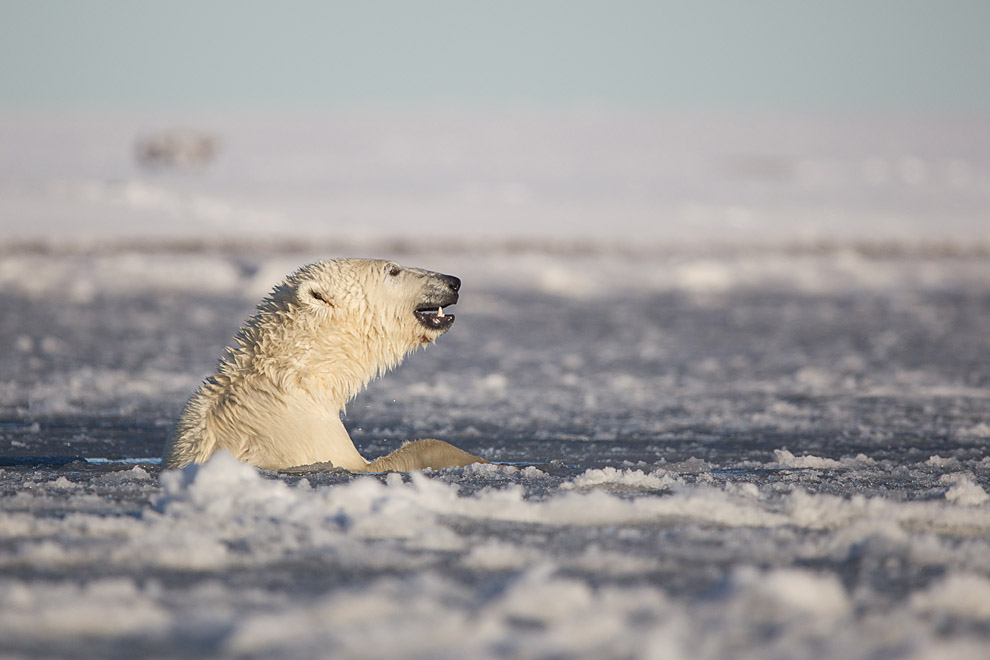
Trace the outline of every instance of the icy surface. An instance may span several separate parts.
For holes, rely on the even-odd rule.
[[[786,231],[772,244],[617,245],[604,238],[581,245],[524,245],[475,237],[451,244],[369,242],[359,255],[333,253],[331,244],[211,243],[206,231],[193,243],[123,243],[113,202],[104,241],[5,244],[0,259],[0,654],[5,657],[836,658],[986,658],[990,629],[990,262],[976,238],[985,228],[967,220],[968,238],[932,238],[936,223],[882,245],[850,240],[793,246]],[[408,475],[261,472],[220,454],[206,465],[163,473],[156,461],[175,414],[262,294],[301,263],[330,256],[381,256],[458,275],[465,281],[452,331],[352,401],[345,422],[364,455],[378,456],[408,439],[432,435],[503,463]],[[921,189],[901,230],[934,209],[963,222],[969,212],[986,214],[986,152],[974,141],[956,168],[960,197],[939,196],[937,155],[956,152],[955,127],[942,137],[918,134],[930,151],[886,169],[871,160],[875,142],[846,155],[879,184],[868,205],[895,209],[908,179]],[[94,210],[22,181],[63,166],[67,180],[83,170],[107,187],[152,185],[109,158],[80,164],[78,154],[63,163],[2,162],[3,185],[24,195],[0,199],[10,237],[32,224],[13,211],[27,197],[51,227],[69,221],[58,209]],[[209,173],[187,185],[259,209],[261,190]],[[814,193],[825,211],[849,210],[863,219],[865,200],[838,184]],[[281,175],[297,183],[308,172],[295,155]],[[712,198],[731,199],[739,190],[715,185]],[[390,144],[398,164],[408,153],[400,142]],[[799,161],[823,157],[808,146]]]

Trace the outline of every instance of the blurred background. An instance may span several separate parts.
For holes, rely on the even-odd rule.
[[[851,0],[820,3],[700,1],[377,1],[344,3],[313,0],[171,2],[4,0],[0,3],[0,239],[9,245],[111,240],[174,241],[414,241],[615,244],[881,242],[972,245],[990,238],[990,39],[990,4],[977,0]]]

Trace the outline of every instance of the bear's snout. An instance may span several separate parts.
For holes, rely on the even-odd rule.
[[[441,275],[441,278],[446,285],[454,292],[458,292],[461,286],[461,280],[455,276],[445,275]]]

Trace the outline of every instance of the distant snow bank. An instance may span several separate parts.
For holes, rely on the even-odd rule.
[[[990,228],[985,220],[990,201],[990,122],[984,118],[822,117],[735,115],[713,116],[607,110],[540,110],[509,112],[418,110],[383,112],[274,112],[186,113],[180,116],[149,113],[0,114],[0,238],[39,240],[138,238],[176,239],[233,238],[261,240],[471,238],[480,240],[561,238],[632,245],[669,242],[750,244],[808,241],[920,241],[961,245],[990,242]],[[177,129],[191,130],[225,146],[203,171],[147,171],[133,158],[136,139]]]

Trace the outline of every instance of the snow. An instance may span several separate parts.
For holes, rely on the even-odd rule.
[[[952,484],[945,494],[946,499],[956,504],[967,506],[977,506],[985,504],[990,500],[990,495],[978,484],[974,480],[973,475],[966,473],[945,475],[941,478],[940,482]]]
[[[668,113],[595,109],[495,112],[400,108],[390,111],[364,111],[145,113],[4,113],[0,134],[0,195],[4,200],[6,236],[83,244],[122,238],[230,240],[231,236],[278,241],[408,239],[411,224],[419,239],[442,240],[577,242],[614,244],[721,243],[889,241],[899,243],[988,240],[984,210],[990,190],[990,148],[986,120],[979,117],[813,117]],[[203,171],[143,172],[133,154],[139,137],[189,126],[220,143],[216,162]],[[684,275],[715,287],[723,280],[711,262]]]
[[[5,657],[984,658],[990,638],[990,332],[990,268],[986,214],[990,207],[990,151],[981,122],[837,120],[669,120],[603,112],[580,115],[469,115],[235,117],[228,122],[191,121],[223,137],[217,163],[199,173],[140,172],[130,160],[131,140],[151,118],[0,117],[0,420],[0,654]],[[381,256],[458,275],[465,283],[453,331],[352,401],[345,422],[363,453],[376,456],[416,437],[437,436],[500,463],[405,475],[259,471],[221,453],[204,465],[163,473],[157,458],[175,414],[262,294],[299,264],[330,256]]]
[[[709,480],[610,468],[591,469],[565,479],[489,466],[411,475],[344,477],[338,483],[312,484],[319,474],[291,483],[219,454],[206,464],[161,474],[159,488],[141,466],[95,476],[85,488],[112,500],[120,487],[140,485],[154,502],[127,516],[99,510],[56,517],[42,513],[49,506],[72,511],[75,499],[45,502],[40,495],[8,503],[2,515],[4,580],[0,582],[1,630],[14,649],[81,638],[96,648],[137,634],[151,650],[176,651],[197,638],[210,653],[305,656],[331,649],[346,656],[403,654],[443,657],[519,655],[523,657],[673,654],[678,657],[722,657],[730,651],[754,658],[779,645],[780,652],[833,656],[843,652],[893,650],[917,658],[950,642],[978,640],[987,609],[990,509],[957,502],[964,508],[949,511],[937,502],[819,495],[798,491],[777,494],[774,482],[739,491],[732,479]],[[707,587],[679,584],[700,566],[725,567],[711,575]],[[951,569],[944,577],[900,576],[913,570],[935,573],[938,566]],[[28,562],[38,577],[27,581],[11,574]],[[940,628],[951,620],[961,633],[946,639]],[[899,576],[902,582],[887,593],[877,587]],[[71,576],[97,569],[94,576],[79,582]],[[107,562],[125,577],[98,570]],[[62,489],[64,475],[47,487]]]

